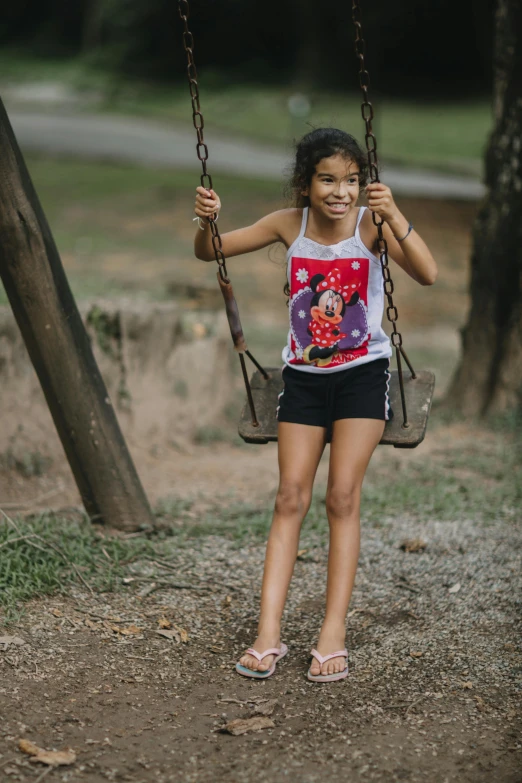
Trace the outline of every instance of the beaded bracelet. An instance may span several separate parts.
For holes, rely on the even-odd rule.
[[[408,231],[407,232],[403,237],[399,238],[395,237],[398,242],[401,242],[405,240],[409,235],[413,229],[413,224],[411,223],[409,223]]]

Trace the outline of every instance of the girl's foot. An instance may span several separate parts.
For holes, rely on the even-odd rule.
[[[344,649],[345,643],[345,630],[344,626],[338,629],[322,627],[316,649],[323,657],[335,652]],[[344,671],[347,665],[347,659],[344,657],[336,657],[325,662],[322,666],[316,658],[312,658],[312,662],[310,666],[310,674],[314,676],[335,674]]]
[[[276,656],[274,655],[268,655],[260,662],[252,655],[245,653],[238,662],[243,666],[256,671],[265,671],[270,668]],[[281,648],[281,643],[279,634],[265,634],[261,633],[256,639],[253,645],[253,649],[260,653],[271,648]]]

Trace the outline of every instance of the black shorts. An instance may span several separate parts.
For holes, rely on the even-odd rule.
[[[351,368],[332,373],[319,374],[296,370],[288,366],[283,369],[284,390],[279,397],[279,406],[276,414],[278,421],[323,427],[327,429],[327,440],[331,439],[331,430],[333,422],[340,419],[355,418],[376,419],[386,421],[393,417],[389,402],[389,358],[376,360]]]

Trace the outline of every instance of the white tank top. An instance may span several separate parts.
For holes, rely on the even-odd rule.
[[[283,362],[294,369],[312,373],[329,373],[339,371],[391,355],[390,340],[382,328],[384,301],[383,281],[380,260],[363,245],[358,226],[367,207],[360,207],[354,235],[333,245],[323,245],[305,237],[309,209],[304,207],[300,233],[287,252],[287,272],[290,289],[289,309],[290,327],[287,344],[283,350]]]

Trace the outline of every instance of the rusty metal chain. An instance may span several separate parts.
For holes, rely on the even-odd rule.
[[[362,32],[362,17],[359,0],[352,0],[352,19],[355,29],[355,50],[356,56],[359,61],[359,83],[363,96],[361,107],[361,113],[366,128],[365,139],[368,161],[370,182],[380,182],[378,167],[377,140],[372,128],[372,121],[374,117],[374,110],[369,98],[370,76],[365,64],[366,45]],[[380,216],[372,211],[372,220],[377,229],[379,254],[387,304],[386,313],[388,319],[392,326],[391,341],[396,350],[403,414],[403,427],[408,426],[404,392],[401,359],[401,353],[415,379],[415,374],[402,346],[402,334],[397,330],[398,311],[393,301],[394,285],[392,280],[389,266],[388,247],[382,228],[384,221]]]
[[[189,10],[188,0],[178,0],[179,15],[183,23],[183,44],[187,59],[187,73],[192,106],[192,112],[193,124],[196,131],[197,139],[196,149],[198,158],[202,165],[202,173],[200,177],[201,186],[209,190],[213,189],[212,178],[206,167],[209,155],[208,148],[204,139],[204,118],[201,110],[196,68],[193,54],[194,42],[193,36],[188,26]],[[211,217],[209,221],[212,242],[215,258],[218,264],[220,276],[224,283],[229,283],[225,256],[222,249],[221,237],[215,220]]]

